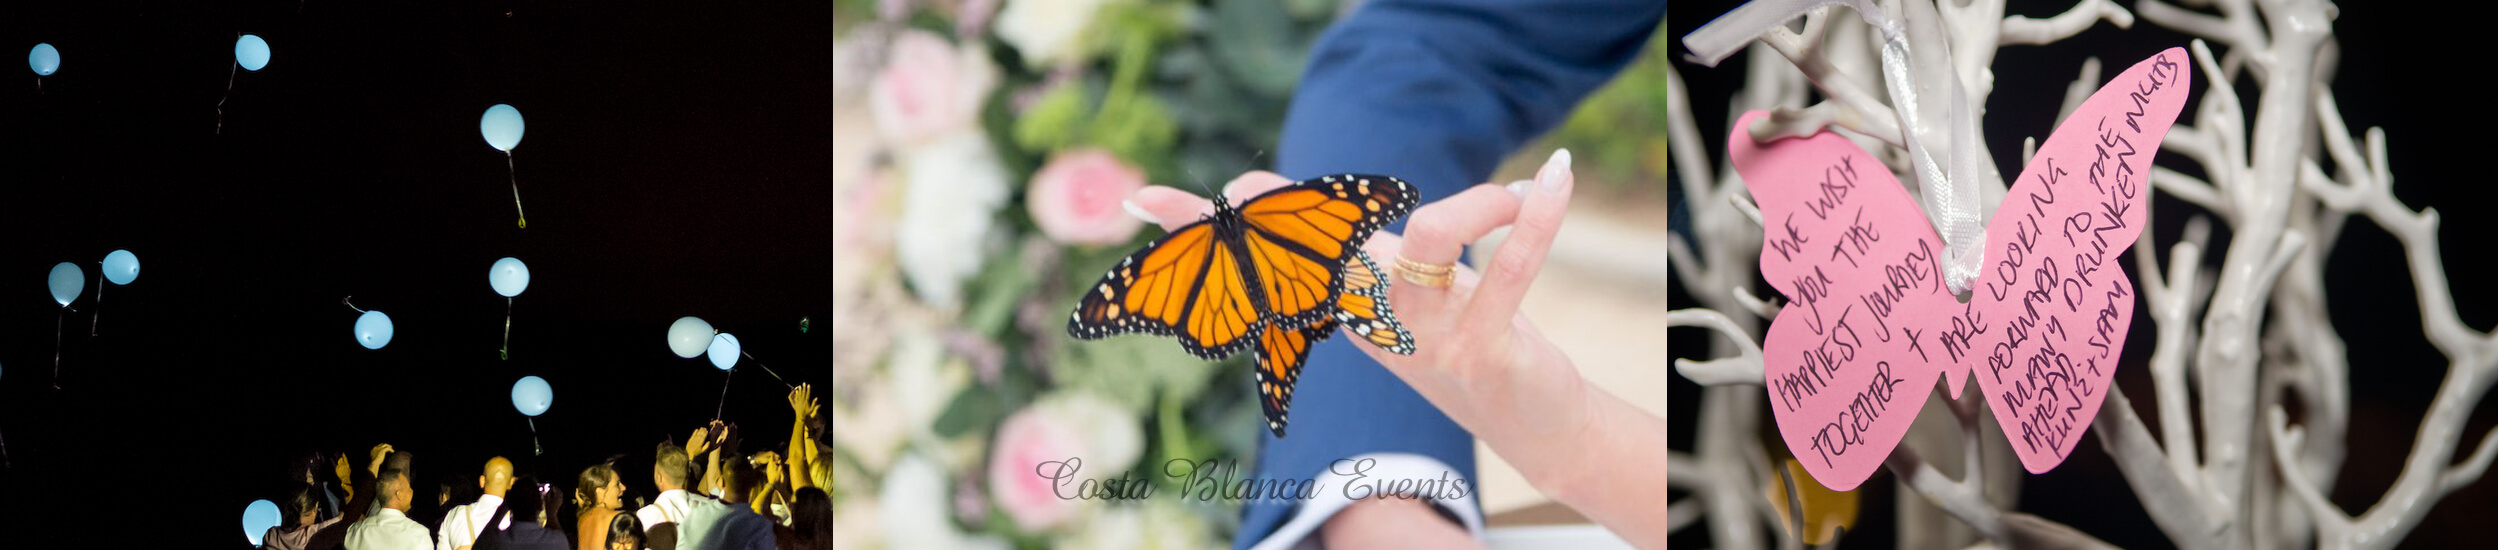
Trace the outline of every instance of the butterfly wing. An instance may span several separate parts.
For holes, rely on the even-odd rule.
[[[1413,337],[1397,320],[1387,297],[1388,282],[1373,261],[1360,248],[1352,249],[1352,261],[1346,262],[1342,275],[1344,290],[1339,296],[1333,320],[1357,337],[1373,346],[1397,355],[1411,355],[1415,350]]]
[[[2107,398],[2139,299],[2133,283],[2121,269],[2123,255],[2147,227],[2152,159],[2187,101],[2193,65],[2183,48],[2171,48],[2131,67],[2084,101],[2037,149],[1988,225],[1979,278],[1972,281],[1970,305],[1991,329],[1975,340],[1977,352],[1967,359],[1997,421],[2027,471],[2041,474],[2059,465],[2078,445]]]
[[[1227,356],[1247,346],[1265,322],[1254,306],[1247,280],[1243,278],[1243,260],[1235,247],[1224,245],[1216,224],[1202,220],[1176,229],[1123,259],[1084,294],[1070,318],[1067,330],[1072,337],[1090,340],[1123,333],[1140,332],[1177,337],[1185,351],[1207,360]]]
[[[1948,376],[1964,347],[1954,347],[1937,323],[1965,310],[1948,290],[1941,265],[1942,242],[1899,181],[1873,155],[1834,133],[1821,133],[1809,138],[1754,142],[1747,129],[1768,112],[1752,110],[1736,122],[1729,143],[1729,155],[1759,207],[1767,230],[1760,256],[1761,276],[1788,299],[1763,335],[1764,391],[1783,441],[1814,479],[1833,490],[1854,490],[1879,468],[1917,418],[1938,376]]]
[[[1333,318],[1323,318],[1316,324],[1296,329],[1269,328],[1259,333],[1256,354],[1256,381],[1264,414],[1270,429],[1277,438],[1282,438],[1288,421],[1289,406],[1298,377],[1306,363],[1310,349],[1333,334],[1337,324]]]
[[[1398,178],[1374,175],[1344,174],[1305,180],[1251,198],[1238,208],[1247,258],[1266,307],[1282,326],[1303,327],[1328,317],[1344,287],[1341,275],[1354,251],[1377,229],[1408,214],[1418,201],[1417,189]]]

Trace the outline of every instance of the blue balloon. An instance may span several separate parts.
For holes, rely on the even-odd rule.
[[[235,44],[234,49],[235,59],[243,69],[257,71],[263,68],[270,60],[271,52],[267,43],[261,38],[255,35],[245,34],[240,37]]]
[[[63,262],[56,265],[51,271],[48,278],[48,284],[51,294],[61,306],[65,307],[82,293],[85,280],[82,269],[75,264],[67,262]]]
[[[280,525],[280,511],[277,505],[267,500],[256,500],[247,506],[242,518],[243,529],[251,543],[256,546],[263,544],[262,537],[270,529]]]
[[[57,71],[61,61],[59,53],[55,47],[47,43],[39,43],[30,51],[29,62],[33,71],[40,76],[47,76]]]
[[[544,413],[550,408],[553,400],[551,386],[543,379],[537,376],[525,376],[517,381],[512,390],[511,398],[516,409],[524,415],[533,417]]]
[[[355,336],[360,344],[369,349],[380,349],[390,342],[394,333],[393,324],[387,315],[377,310],[365,311],[354,324]]]
[[[505,257],[494,263],[490,271],[490,283],[495,292],[506,297],[515,297],[526,289],[530,281],[530,272],[524,263],[512,257]]]
[[[102,264],[103,276],[112,283],[119,285],[127,285],[134,281],[140,270],[140,265],[134,254],[126,250],[117,250],[108,254]]]
[[[742,346],[736,337],[726,333],[721,333],[714,336],[708,348],[708,357],[715,367],[721,370],[730,370],[735,364],[742,351]]]
[[[480,122],[481,133],[490,146],[508,153],[520,142],[525,132],[525,124],[521,115],[515,108],[507,104],[497,104],[486,110]]]

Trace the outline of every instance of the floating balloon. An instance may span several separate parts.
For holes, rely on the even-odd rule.
[[[33,71],[40,76],[47,76],[57,71],[61,61],[59,53],[55,47],[47,43],[39,43],[30,51],[29,62]]]
[[[379,349],[391,342],[394,332],[393,324],[387,315],[377,310],[371,310],[363,313],[356,322],[354,327],[356,340],[367,349]]]
[[[704,353],[712,341],[715,332],[711,325],[699,318],[688,316],[676,320],[668,330],[668,343],[673,352],[683,358],[694,358]]]
[[[248,539],[256,546],[263,545],[262,537],[270,529],[280,525],[280,512],[278,506],[269,500],[257,500],[248,505],[243,515],[243,529]]]
[[[708,348],[708,357],[715,367],[721,370],[728,370],[733,367],[742,351],[742,347],[739,341],[732,335],[725,333],[720,333],[713,337]]]
[[[512,257],[505,257],[494,263],[490,271],[490,284],[498,294],[508,297],[515,297],[526,289],[530,281],[530,272],[524,263]]]
[[[480,121],[481,132],[490,146],[508,153],[520,142],[525,132],[525,124],[521,115],[515,108],[507,104],[498,104],[487,109]]]
[[[244,34],[235,42],[234,51],[236,61],[243,69],[257,71],[263,68],[270,61],[271,54],[268,44],[260,37],[250,34]]]
[[[543,379],[537,376],[525,376],[517,381],[512,389],[511,397],[513,404],[518,411],[526,416],[534,417],[544,413],[551,407],[553,397],[551,386]]]
[[[56,265],[49,274],[48,286],[53,296],[60,305],[65,307],[82,293],[85,282],[83,270],[74,263],[63,262]]]
[[[134,281],[140,270],[140,265],[134,254],[126,250],[116,250],[109,254],[104,260],[102,265],[103,275],[109,281],[117,285],[127,285]]]

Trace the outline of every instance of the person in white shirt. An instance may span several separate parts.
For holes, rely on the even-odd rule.
[[[455,507],[446,515],[439,528],[433,547],[437,550],[453,550],[473,545],[494,512],[499,507],[513,483],[513,465],[509,460],[498,456],[489,460],[478,482],[483,492],[475,502]]]
[[[375,502],[383,507],[375,514],[351,525],[344,544],[350,550],[425,550],[429,542],[426,530],[421,524],[407,518],[405,514],[412,506],[414,492],[405,473],[401,470],[389,469],[381,472],[375,482]]]
[[[651,504],[640,508],[635,514],[646,530],[645,544],[652,550],[675,550],[677,524],[686,517],[687,508],[688,458],[685,450],[672,443],[663,443],[658,446],[653,472],[654,483],[661,491]]]

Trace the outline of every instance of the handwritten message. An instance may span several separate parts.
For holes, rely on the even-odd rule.
[[[2029,473],[2044,473],[2062,462],[2076,446],[2101,407],[2114,374],[2138,300],[2133,282],[2119,269],[2121,257],[2146,227],[2151,159],[2186,102],[2191,66],[2183,48],[2172,48],[2132,66],[2086,100],[2039,147],[1990,221],[1983,276],[1972,284],[1975,312],[1993,325],[1959,361],[1977,360],[1976,376],[1994,414]]]
[[[1927,326],[1961,307],[1945,287],[1942,274],[1942,241],[1893,174],[1872,155],[1834,133],[1757,144],[1743,129],[1767,113],[1755,110],[1738,121],[1730,150],[1736,167],[1761,210],[1768,230],[1761,258],[1761,274],[1788,300],[1765,337],[1766,386],[1773,414],[1788,447],[1815,479],[1835,490],[1852,490],[1878,468],[1913,422],[1939,372],[1930,365],[1944,359],[1944,352],[1928,341],[1937,336]]]
[[[1765,386],[1782,438],[1806,470],[1831,489],[1851,491],[1883,463],[1919,412],[1939,376],[1956,398],[1972,376],[2028,472],[2044,473],[2069,455],[2098,411],[2117,366],[2136,303],[2136,289],[2117,263],[2146,225],[2151,159],[2185,102],[2190,78],[2184,49],[2173,48],[2133,66],[2084,102],[2039,148],[1989,222],[1982,275],[1964,304],[1943,283],[1942,241],[1898,180],[1874,156],[1833,133],[1759,144],[1746,130],[1767,112],[1749,112],[1736,123],[1729,154],[1763,214],[1766,227],[1760,272],[1787,300],[1764,338]]]

